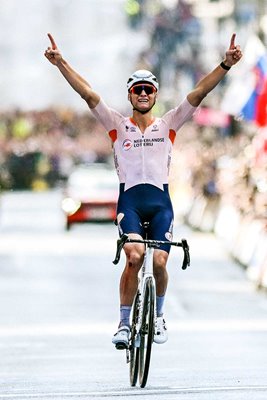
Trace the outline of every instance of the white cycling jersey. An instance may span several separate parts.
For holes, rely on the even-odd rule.
[[[120,182],[125,184],[125,190],[139,184],[151,184],[163,190],[163,185],[168,183],[169,168],[171,159],[172,146],[175,140],[176,132],[185,122],[191,118],[196,109],[186,99],[177,107],[169,111],[160,118],[154,118],[144,132],[142,133],[139,128],[131,117],[126,117],[106,105],[102,98],[95,108],[91,109],[93,114],[105,128],[108,132],[113,144],[115,165]]]

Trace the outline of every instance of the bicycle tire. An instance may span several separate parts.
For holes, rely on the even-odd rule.
[[[137,381],[138,376],[139,364],[139,348],[140,344],[136,343],[136,336],[137,332],[136,327],[138,320],[139,312],[140,294],[138,291],[137,293],[134,300],[132,311],[131,337],[130,342],[130,382],[131,386],[135,386]]]
[[[145,292],[143,310],[141,329],[140,335],[141,335],[140,345],[139,364],[139,379],[140,387],[144,388],[147,382],[149,370],[151,355],[152,346],[154,338],[154,317],[155,287],[152,278],[148,278],[145,284]]]

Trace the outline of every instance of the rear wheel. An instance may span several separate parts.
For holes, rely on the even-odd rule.
[[[137,331],[136,328],[138,320],[139,313],[139,309],[140,295],[138,291],[137,293],[133,304],[132,315],[131,333],[130,348],[130,380],[131,386],[135,386],[137,381],[138,374],[139,358],[139,349],[140,343],[138,343]]]
[[[150,363],[151,353],[152,346],[154,338],[154,323],[155,289],[154,282],[152,278],[148,278],[145,285],[145,292],[142,318],[141,329],[140,353],[139,358],[139,381],[142,388],[146,385],[147,381]]]

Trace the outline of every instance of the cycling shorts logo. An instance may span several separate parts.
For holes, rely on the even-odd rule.
[[[123,145],[122,143],[123,148],[125,151],[129,150],[132,146],[132,141],[130,139],[126,139],[123,141]]]
[[[166,231],[165,236],[168,241],[172,241],[172,233],[171,232],[167,232]]]

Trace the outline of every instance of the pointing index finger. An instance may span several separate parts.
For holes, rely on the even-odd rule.
[[[53,51],[54,50],[58,49],[57,48],[57,46],[53,37],[49,32],[48,34],[47,34],[50,40]]]
[[[235,41],[236,33],[234,33],[231,38],[230,45],[229,49],[234,49],[235,47]]]

